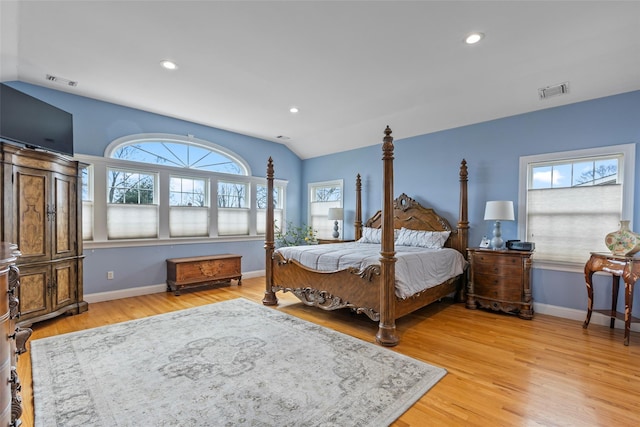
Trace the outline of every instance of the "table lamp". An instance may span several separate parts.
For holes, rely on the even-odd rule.
[[[500,221],[510,220],[511,221],[515,220],[514,216],[513,201],[487,201],[486,204],[484,219],[495,221],[494,225],[493,236],[491,240],[491,248],[495,250],[503,248],[503,240],[501,237]]]
[[[339,237],[339,232],[338,221],[343,219],[343,208],[329,208],[328,215],[328,219],[330,220],[334,220],[333,238],[336,239]]]

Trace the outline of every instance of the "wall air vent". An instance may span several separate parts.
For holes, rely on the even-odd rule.
[[[55,76],[47,74],[46,77],[47,80],[56,83],[66,85],[73,87],[77,87],[77,83],[78,82],[65,79]]]
[[[538,89],[538,93],[541,100],[556,96],[567,94],[569,91],[569,82],[565,82],[560,84],[549,86],[542,88]]]

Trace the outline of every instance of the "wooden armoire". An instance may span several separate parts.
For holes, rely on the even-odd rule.
[[[81,204],[81,181],[79,163],[59,155],[2,143],[1,147],[2,161],[2,240],[17,244],[20,255],[17,265],[20,271],[19,304],[20,317],[17,323],[22,327],[66,313],[77,314],[88,310],[88,305],[83,300],[83,260]]]

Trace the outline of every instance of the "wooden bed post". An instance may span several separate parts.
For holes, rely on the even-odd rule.
[[[356,195],[355,218],[355,223],[354,221],[355,229],[355,240],[358,241],[362,236],[362,219],[361,196],[361,178],[360,174],[357,174],[356,181]]]
[[[458,232],[458,248],[465,258],[467,257],[468,240],[469,225],[468,218],[468,201],[467,189],[468,177],[467,164],[464,158],[461,162],[459,175],[460,185],[460,196],[459,219],[457,226]]]
[[[272,259],[274,251],[274,202],[273,198],[274,176],[274,170],[272,157],[268,159],[266,179],[267,179],[267,202],[266,219],[265,242],[265,281],[266,285],[264,297],[262,301],[264,305],[276,305],[278,301],[272,288],[273,282],[273,263]]]
[[[395,316],[395,262],[396,264],[394,241],[394,210],[393,201],[394,197],[393,166],[393,153],[394,149],[391,129],[387,126],[384,132],[383,145],[383,198],[382,219],[381,264],[380,313],[379,329],[376,335],[376,341],[383,346],[396,346],[399,340],[396,333]]]

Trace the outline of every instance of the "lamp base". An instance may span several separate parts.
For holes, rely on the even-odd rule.
[[[339,231],[338,222],[337,219],[334,224],[334,226],[333,230],[334,230],[332,235],[334,239],[338,239],[339,235]]]
[[[493,237],[491,240],[491,248],[495,250],[498,250],[503,248],[504,241],[501,237],[501,232],[500,221],[495,221],[493,233]]]

